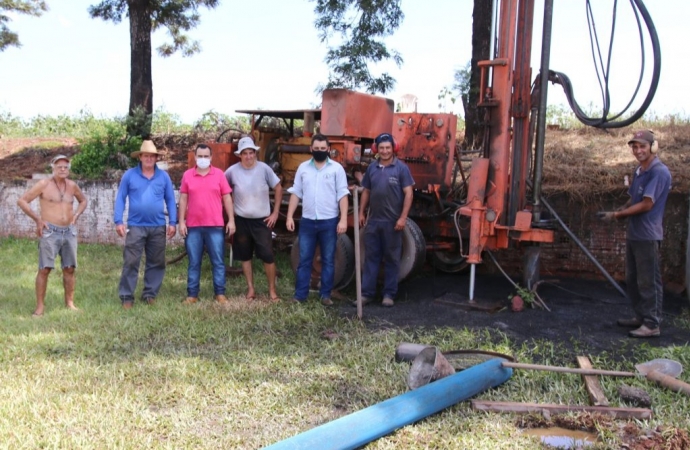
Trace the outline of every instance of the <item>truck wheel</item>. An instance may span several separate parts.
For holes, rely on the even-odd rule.
[[[440,251],[436,251],[428,254],[429,263],[435,268],[444,273],[460,273],[465,271],[470,266],[465,257],[456,252]]]
[[[403,232],[401,261],[399,270],[398,281],[402,281],[417,272],[423,267],[426,257],[426,242],[421,230],[417,224],[412,220],[408,218]],[[360,256],[363,266],[366,252],[363,236],[364,227],[360,231]]]
[[[336,247],[334,277],[334,290],[342,289],[348,285],[354,277],[355,265],[354,246],[351,239],[345,233],[338,236]],[[317,245],[312,266],[310,289],[315,290],[319,288],[322,267],[321,262],[320,247]],[[295,276],[299,263],[299,237],[296,237],[293,243],[290,256],[291,267]]]

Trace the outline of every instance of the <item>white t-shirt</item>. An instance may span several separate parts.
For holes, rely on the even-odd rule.
[[[265,218],[269,216],[271,212],[270,197],[270,189],[274,188],[280,181],[278,177],[268,165],[262,162],[257,161],[253,168],[248,169],[244,168],[240,162],[233,165],[226,170],[225,175],[233,191],[234,213],[238,216],[245,218]]]

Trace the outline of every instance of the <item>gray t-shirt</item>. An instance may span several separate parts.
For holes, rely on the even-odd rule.
[[[262,162],[257,161],[253,168],[247,169],[242,166],[239,162],[233,165],[226,170],[225,175],[233,191],[234,213],[238,216],[251,219],[268,217],[271,212],[270,197],[269,193],[270,189],[275,187],[281,181],[278,177],[268,165]]]

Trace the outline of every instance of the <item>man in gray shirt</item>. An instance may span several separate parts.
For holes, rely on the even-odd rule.
[[[282,188],[279,178],[268,165],[257,160],[257,148],[251,137],[243,137],[238,144],[238,150],[234,153],[240,157],[240,162],[233,165],[226,170],[225,175],[232,189],[236,228],[233,240],[233,256],[242,262],[243,273],[246,279],[248,288],[245,299],[254,300],[256,296],[253,280],[252,259],[253,254],[263,261],[268,281],[269,297],[271,301],[278,301],[279,297],[276,290],[276,268],[272,245],[272,230],[278,218],[282,197]],[[272,213],[270,202],[270,189],[274,190],[274,204]]]

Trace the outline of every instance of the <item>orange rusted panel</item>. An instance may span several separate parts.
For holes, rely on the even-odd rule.
[[[519,236],[513,238],[518,241],[540,242],[549,243],[553,242],[554,238],[554,234],[553,230],[535,229],[530,230],[521,232]]]
[[[417,188],[432,184],[436,185],[440,184],[443,190],[449,189],[452,182],[456,140],[457,116],[450,114],[396,113],[393,122],[392,135],[400,149],[397,156],[409,166]]]
[[[372,139],[384,132],[390,132],[393,121],[393,114],[394,104],[392,100],[385,98],[343,89],[328,89],[323,92],[320,130],[322,134],[334,137],[338,136],[342,137],[346,136]]]
[[[532,214],[527,211],[520,211],[516,213],[516,217],[514,229],[520,231],[529,231],[531,227],[532,218]]]

